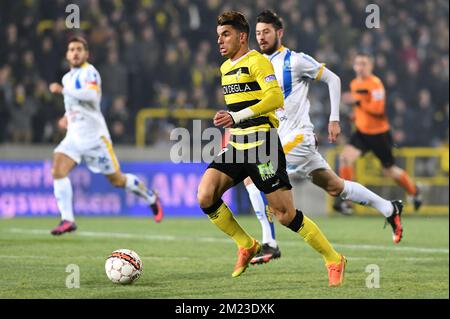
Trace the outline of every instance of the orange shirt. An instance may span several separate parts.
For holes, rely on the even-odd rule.
[[[374,75],[372,75],[363,80],[356,78],[350,83],[351,94],[357,101],[354,106],[355,125],[358,131],[362,133],[371,135],[383,133],[389,131],[389,124],[388,119],[385,113],[385,90],[383,84],[379,78]]]

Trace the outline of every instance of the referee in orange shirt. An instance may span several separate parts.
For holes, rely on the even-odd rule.
[[[413,199],[414,209],[418,210],[422,204],[422,200],[418,188],[408,175],[406,171],[395,165],[395,160],[392,153],[393,142],[390,132],[390,125],[385,110],[385,90],[382,81],[372,73],[374,64],[372,57],[365,53],[358,53],[355,58],[353,67],[357,77],[350,84],[351,92],[347,92],[342,95],[343,102],[349,104],[353,105],[354,113],[354,122],[356,129],[350,139],[350,143],[345,146],[340,156],[340,166],[339,173],[340,177],[347,180],[354,179],[353,166],[356,160],[367,152],[371,150],[381,162],[384,175],[393,178]],[[347,203],[338,198],[333,207],[338,211],[345,214],[351,214],[351,207]]]

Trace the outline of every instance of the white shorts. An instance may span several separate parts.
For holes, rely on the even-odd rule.
[[[70,136],[66,136],[56,148],[53,153],[63,153],[72,159],[79,165],[83,160],[89,169],[94,173],[101,173],[105,175],[109,175],[118,171],[120,167],[112,146],[110,139],[104,136],[99,137],[98,143],[94,143],[94,144],[85,149],[80,143],[75,142]]]
[[[296,174],[301,178],[311,178],[311,173],[318,169],[331,169],[329,165],[318,151],[318,147],[315,135],[312,133],[306,134],[293,131],[293,132],[283,137],[281,140],[286,157],[287,165],[287,173],[290,175]]]

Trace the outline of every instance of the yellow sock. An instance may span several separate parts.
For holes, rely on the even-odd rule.
[[[325,261],[326,265],[337,263],[340,263],[341,259],[340,254],[336,252],[330,243],[315,223],[303,214],[303,222],[298,232],[304,239],[309,245],[322,255]]]
[[[231,211],[225,203],[222,203],[216,211],[208,215],[210,221],[214,224],[233,239],[239,247],[245,248],[247,249],[253,247],[253,238],[247,234],[234,217]]]

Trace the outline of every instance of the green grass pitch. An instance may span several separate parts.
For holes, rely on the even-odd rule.
[[[231,274],[236,258],[236,245],[205,218],[191,219],[166,218],[161,224],[155,224],[151,219],[137,218],[77,218],[78,232],[54,238],[48,232],[59,221],[55,218],[20,218],[0,221],[0,298],[241,298],[427,298],[449,298],[449,217],[426,217],[404,216],[405,239],[398,245],[392,244],[390,228],[383,229],[383,219],[379,217],[350,217],[336,216],[331,218],[315,218],[317,223],[337,249],[348,257],[348,261],[344,286],[330,289],[327,285],[327,274],[321,257],[298,236],[282,226],[277,225],[277,236],[283,257],[264,265],[252,266],[240,277],[232,279]],[[107,279],[104,269],[105,259],[111,251],[121,248],[136,250],[143,260],[143,275],[134,284],[126,286],[115,285]],[[80,288],[68,289],[65,284],[67,275],[66,268],[68,264],[77,264],[80,270]],[[254,216],[239,216],[238,220],[254,236],[260,240],[261,232],[259,223]],[[370,264],[378,265],[380,272],[380,288],[366,288],[366,278],[370,275],[365,269]]]

